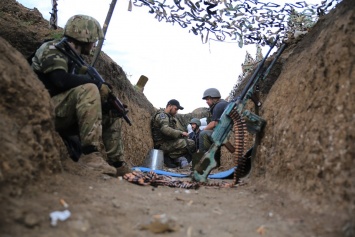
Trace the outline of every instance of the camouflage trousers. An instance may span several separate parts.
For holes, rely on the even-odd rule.
[[[166,141],[162,143],[159,149],[164,151],[164,155],[168,155],[170,158],[175,159],[180,158],[178,157],[184,156],[190,153],[192,153],[196,151],[195,142],[193,141],[194,140],[181,138],[181,139],[172,140]]]
[[[213,142],[212,136],[213,130],[203,130],[200,132],[199,139],[199,151],[200,153],[204,153],[208,151],[211,146],[212,146]],[[221,150],[220,148],[216,151],[215,156],[215,158],[218,164],[220,161],[219,162],[221,155]]]
[[[206,153],[204,152],[208,151],[211,146],[213,142],[212,137],[213,130],[202,130],[199,135],[199,151],[202,153]]]
[[[55,129],[61,133],[72,135],[79,135],[82,147],[92,146],[101,152],[103,145],[108,159],[108,160],[113,162],[118,161],[124,161],[123,156],[123,148],[121,136],[121,120],[118,118],[113,118],[108,115],[102,114],[101,99],[99,91],[95,84],[88,83],[71,89],[65,92],[52,97],[52,101],[55,107]]]

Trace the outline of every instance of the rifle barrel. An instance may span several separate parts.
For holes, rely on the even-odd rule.
[[[264,80],[267,76],[269,73],[271,69],[274,65],[286,47],[286,46],[285,42],[284,44],[282,44],[277,53],[275,57],[268,67],[263,76],[262,80]]]

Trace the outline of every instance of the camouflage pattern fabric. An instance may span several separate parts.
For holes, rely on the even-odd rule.
[[[38,71],[43,73],[45,74],[58,69],[65,70],[63,71],[68,72],[68,61],[67,57],[60,52],[55,48],[55,43],[56,45],[59,41],[57,40],[53,40],[55,41],[51,41],[47,42],[40,46],[32,60],[32,65],[31,65],[34,71]]]
[[[79,134],[82,146],[93,146],[99,148],[100,146],[100,139],[102,135],[102,121],[101,100],[97,85],[89,83],[71,89],[58,95],[52,97],[52,101],[54,102],[55,110],[55,122],[56,130],[61,131],[65,131],[69,128],[78,124],[79,128]]]
[[[213,143],[212,137],[213,130],[203,130],[200,132],[199,141],[199,152],[203,154],[208,151],[211,146]],[[219,167],[220,166],[221,150],[219,147],[215,154],[215,157],[214,157],[217,163],[217,167]]]
[[[89,42],[93,43],[99,40],[104,38],[103,32],[99,23],[95,18],[89,16],[83,15],[75,15],[70,18],[67,22],[64,28],[64,35],[75,39],[79,41],[84,43]]]
[[[177,129],[176,120],[169,114],[165,113],[163,108],[153,115],[151,123],[154,144],[155,146],[160,145],[159,149],[163,150],[164,154],[169,156],[171,158],[175,159],[185,155],[189,152],[195,152],[195,144],[194,140],[182,138],[183,131]]]
[[[199,151],[202,153],[204,153],[208,151],[208,150],[211,146],[213,142],[213,141],[211,137],[213,132],[213,130],[203,130],[200,132],[199,139]]]
[[[235,41],[241,48],[245,45],[250,44],[254,44],[268,45],[275,40],[277,34],[280,36],[280,42],[289,39],[289,32],[294,32],[296,27],[307,28],[312,25],[317,21],[319,17],[329,12],[340,0],[324,0],[319,4],[311,4],[304,1],[299,1],[295,3],[289,3],[282,1],[252,0],[233,0],[229,1],[215,0],[208,1],[202,0],[189,1],[183,0],[165,1],[157,0],[133,0],[133,5],[139,7],[148,7],[150,12],[158,21],[167,22],[180,25],[183,28],[188,28],[188,31],[200,36],[203,43],[207,43],[208,40],[228,41],[227,40]],[[294,12],[297,12],[297,17]]]
[[[52,98],[55,108],[55,122],[56,130],[61,132],[68,133],[74,127],[79,126],[79,135],[82,147],[93,146],[100,150],[102,140],[107,154],[108,160],[113,162],[120,161],[124,161],[123,155],[124,151],[121,136],[121,119],[112,117],[107,114],[102,114],[100,93],[99,95],[97,85],[89,83],[71,89]]]
[[[109,116],[108,114],[103,113],[102,128],[103,128],[102,133],[102,137],[105,148],[107,155],[109,161],[114,162],[121,162],[125,161],[124,156],[124,147],[122,141],[122,135],[121,131],[122,121],[120,118],[116,117]]]
[[[63,134],[75,135],[79,135],[82,147],[92,146],[101,151],[102,143],[107,153],[108,159],[113,162],[118,161],[123,161],[123,146],[121,140],[121,122],[119,118],[114,118],[102,113],[102,106],[100,92],[95,84],[89,83],[68,90],[52,97],[52,101],[55,107],[55,122],[56,130]],[[74,70],[68,64],[68,58],[59,51],[53,46],[59,41],[55,40],[43,44],[37,51],[33,59],[32,68],[35,70],[45,74],[58,69],[66,72]]]
[[[164,155],[168,155],[170,158],[175,159],[176,159],[182,156],[189,154],[189,151],[194,152],[195,152],[195,143],[193,140],[185,138],[180,138],[180,139],[165,141],[162,143],[159,149],[164,151]]]
[[[166,140],[171,140],[179,138],[181,138],[183,131],[177,129],[176,120],[171,115],[164,112],[164,110],[159,110],[158,112],[154,114],[152,118],[151,125],[153,137],[153,141],[156,142]]]

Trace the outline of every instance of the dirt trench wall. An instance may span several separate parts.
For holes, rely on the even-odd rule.
[[[355,194],[355,95],[355,2],[350,0],[344,0],[329,14],[320,20],[315,26],[293,49],[284,65],[280,76],[273,86],[262,107],[261,115],[267,122],[261,144],[258,149],[256,163],[253,175],[273,187],[319,200],[317,204],[334,208],[346,208],[354,217]]]
[[[32,181],[42,174],[56,172],[61,170],[60,159],[60,155],[56,147],[54,140],[54,126],[52,118],[50,100],[49,96],[43,85],[37,78],[22,55],[0,36],[0,38],[0,113],[0,188],[5,183],[9,183],[13,184],[11,193],[16,195],[21,193],[20,187]]]
[[[0,163],[0,182],[4,184],[13,182],[10,180],[18,180],[17,186],[20,187],[43,172],[56,172],[62,169],[59,160],[67,158],[66,150],[63,143],[54,130],[53,123],[54,119],[52,113],[53,109],[50,105],[50,98],[48,93],[32,71],[25,58],[29,56],[41,43],[45,39],[62,36],[63,29],[52,30],[48,29],[48,21],[44,20],[39,11],[35,9],[27,9],[14,0],[7,1],[0,1],[0,23],[1,53],[0,57],[1,63],[1,93],[0,102],[1,114],[0,121],[1,125],[2,141],[0,145],[2,151]],[[128,106],[129,110],[128,115],[132,122],[132,127],[122,120],[122,139],[124,144],[126,160],[133,165],[140,165],[149,151],[153,146],[150,129],[149,119],[154,111],[154,107],[141,92],[135,90],[127,78],[122,68],[103,52],[102,52],[95,66],[104,79],[114,86],[114,92],[122,102]]]
[[[127,115],[132,123],[131,127],[125,120],[121,119],[122,139],[125,151],[124,154],[126,160],[131,164],[135,166],[141,165],[147,155],[149,150],[153,148],[153,144],[150,126],[150,118],[153,114],[155,110],[152,104],[147,99],[143,93],[136,90],[134,88],[127,78],[123,69],[108,56],[102,52],[95,66],[104,79],[114,87],[114,92],[121,102],[127,105],[129,111]]]

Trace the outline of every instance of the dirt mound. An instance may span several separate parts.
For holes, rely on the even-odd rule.
[[[69,160],[63,143],[54,130],[50,97],[25,60],[45,38],[61,37],[61,30],[48,30],[48,24],[37,10],[26,9],[14,0],[0,1],[0,113],[0,151],[0,185],[1,215],[6,217],[0,221],[0,228],[7,226],[6,234],[19,236],[33,230],[28,236],[52,236],[58,235],[77,236],[92,234],[111,236],[115,233],[121,233],[126,236],[144,236],[135,231],[131,234],[136,219],[143,221],[143,216],[171,212],[180,216],[186,226],[194,224],[200,226],[193,236],[206,235],[204,228],[212,224],[210,236],[233,236],[241,229],[253,230],[264,222],[269,224],[270,234],[274,236],[290,235],[289,228],[293,236],[325,236],[354,235],[355,203],[355,148],[354,144],[355,98],[355,54],[355,1],[345,0],[319,21],[303,39],[291,41],[261,90],[263,103],[260,114],[267,122],[250,176],[246,180],[249,185],[236,195],[233,190],[219,190],[203,189],[201,196],[196,192],[196,198],[177,197],[168,189],[160,189],[156,192],[139,193],[139,188],[124,184],[117,185],[117,180],[82,171]],[[122,121],[122,131],[126,158],[132,165],[139,165],[152,147],[152,143],[149,120],[155,109],[143,94],[135,90],[126,77],[122,68],[102,52],[95,66],[105,79],[114,86],[116,95],[130,108],[129,116],[133,124],[132,128]],[[76,204],[73,220],[68,226],[68,231],[61,229],[54,231],[46,224],[47,218],[38,216],[49,212],[54,198],[58,198],[58,193]],[[192,117],[204,117],[207,112],[205,108],[199,108],[191,114],[178,117],[183,127]],[[210,222],[211,218],[219,218],[226,226]],[[187,204],[184,206],[171,204],[172,200]],[[190,215],[185,216],[180,213],[182,206]],[[278,213],[277,218],[271,220],[272,210]],[[243,232],[243,236],[256,234],[251,232]],[[244,206],[237,208],[241,204],[236,198],[240,199]],[[172,236],[180,236],[186,233],[177,233]],[[232,210],[230,206],[235,206],[238,211]],[[251,215],[256,222],[250,222]],[[98,191],[93,195],[92,188]],[[274,189],[278,194],[267,190]],[[122,224],[117,232],[118,223]]]
[[[1,113],[0,126],[1,139],[0,146],[0,157],[1,165],[0,182],[11,182],[12,188],[16,189],[19,186],[30,183],[34,178],[43,173],[49,173],[60,170],[60,162],[58,152],[53,138],[54,130],[54,126],[51,112],[50,98],[43,85],[37,78],[21,54],[5,41],[4,39],[0,38],[0,67],[1,73],[0,77],[1,81],[0,91],[1,95],[0,100],[0,115]],[[11,190],[17,192],[19,190]]]
[[[343,1],[338,7],[325,17],[320,19],[315,26],[297,45],[290,47],[285,51],[280,60],[283,64],[282,72],[268,94],[261,111],[261,116],[268,122],[258,151],[254,175],[263,179],[269,187],[274,187],[314,198],[319,205],[323,206],[342,208],[354,215],[355,193],[355,178],[354,174],[355,160],[355,130],[354,126],[355,106],[353,102],[355,98],[355,65],[355,1]]]
[[[105,80],[114,86],[114,91],[120,100],[127,105],[130,111],[128,115],[134,125],[131,127],[123,121],[122,126],[122,133],[125,149],[126,147],[125,157],[132,165],[139,165],[153,145],[150,133],[150,125],[147,121],[154,111],[154,108],[142,92],[136,91],[127,78],[125,73],[121,67],[111,60],[112,59],[103,52],[102,52],[95,66]],[[41,43],[44,39],[55,38],[61,38],[63,30],[59,28],[55,30],[48,29],[48,22],[45,20],[37,9],[27,9],[15,1],[10,1],[2,1],[0,4],[1,17],[0,15],[0,36],[7,40],[10,44],[27,58]],[[87,62],[90,63],[89,59]]]

